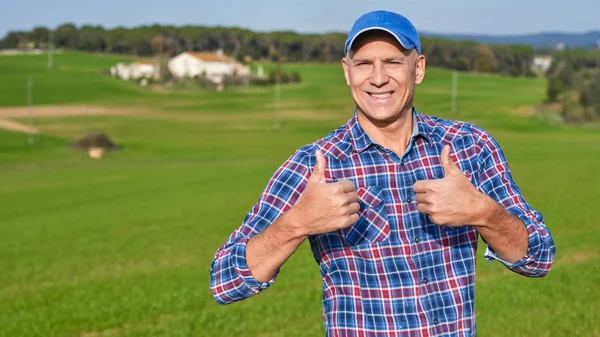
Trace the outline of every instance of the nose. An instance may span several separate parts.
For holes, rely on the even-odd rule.
[[[389,78],[386,72],[385,66],[384,63],[379,60],[376,60],[373,64],[370,79],[370,83],[375,86],[380,87],[386,84],[389,80]]]

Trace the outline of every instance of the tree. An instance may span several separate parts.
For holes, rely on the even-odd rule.
[[[3,39],[2,43],[2,47],[9,49],[7,48],[13,49],[17,48],[21,40],[21,35],[24,33],[20,32],[9,32],[7,36]]]
[[[549,78],[547,82],[547,91],[548,101],[552,103],[553,102],[557,102],[558,100],[559,95],[561,94],[563,90],[561,82],[558,79],[554,78]]]
[[[557,78],[565,89],[573,88],[575,86],[577,74],[570,63],[565,62],[562,66],[558,74],[557,73]]]
[[[162,58],[164,54],[166,40],[164,36],[161,32],[158,32],[154,37],[151,42],[152,48],[154,53],[159,55]]]
[[[84,26],[78,29],[75,25],[66,23],[55,29],[55,45],[60,48],[138,55],[142,56],[159,55],[163,57],[171,57],[181,52],[198,50],[211,51],[222,49],[226,54],[238,59],[269,60],[277,62],[338,62],[343,55],[346,34],[340,33],[314,34],[301,34],[291,31],[282,31],[263,33],[240,28],[193,26],[189,25],[178,27],[157,24],[132,28],[119,27],[112,29],[105,29],[99,26]],[[532,47],[508,45],[503,46],[479,44],[473,41],[456,41],[424,37],[422,41],[422,52],[427,58],[429,66],[440,67],[468,71],[492,72],[520,76],[531,74],[530,66],[534,53]],[[44,46],[48,40],[48,30],[43,27],[39,27],[30,32],[10,32],[1,43],[4,48],[28,47],[32,43],[38,46]],[[600,57],[592,53],[577,50],[568,54],[577,67],[584,68],[600,64]]]
[[[492,50],[489,45],[485,44],[481,44],[476,47],[476,57],[475,55],[476,66],[473,68],[477,71],[482,72],[493,72],[496,68],[497,64],[495,56]]]
[[[49,33],[50,33],[48,29],[44,27],[35,27],[32,32],[30,36],[30,37],[35,44],[37,48],[45,47],[47,46],[49,38]]]
[[[600,72],[596,72],[595,75],[587,84],[583,89],[581,93],[580,100],[581,105],[586,109],[586,116],[589,119],[596,119],[600,114]]]
[[[106,32],[101,26],[92,26],[86,25],[80,28],[79,35],[79,49],[87,51],[101,52],[106,50],[106,42],[105,38]]]
[[[55,43],[57,47],[67,48],[72,49],[76,49],[80,46],[78,45],[79,41],[79,32],[75,25],[70,23],[59,26],[55,31]]]

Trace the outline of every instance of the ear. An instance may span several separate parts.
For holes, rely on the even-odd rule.
[[[419,84],[423,81],[425,74],[426,63],[426,59],[424,55],[418,55],[416,62],[416,73],[415,84]]]
[[[346,57],[343,57],[341,61],[344,72],[345,79],[348,86],[350,86],[350,85],[349,66],[347,62]]]

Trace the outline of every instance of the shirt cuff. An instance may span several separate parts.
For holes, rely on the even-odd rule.
[[[514,263],[511,263],[503,259],[496,255],[492,248],[488,245],[484,254],[484,257],[490,262],[492,262],[496,260],[500,262],[510,269],[517,267],[522,266],[528,263],[528,258],[527,256],[518,261]]]
[[[527,225],[530,221],[525,215],[521,216],[517,215],[523,222],[525,224],[528,231],[528,248],[527,255],[514,263],[511,263],[499,257],[488,244],[484,256],[488,261],[492,262],[496,260],[500,261],[504,265],[510,269],[521,267],[534,262],[538,254],[541,243],[539,235],[533,225]]]
[[[275,280],[279,272],[279,271],[267,282],[260,282],[255,279],[247,265],[246,260],[246,246],[249,239],[246,238],[239,241],[232,249],[231,256],[232,254],[232,263],[236,272],[247,286],[249,287],[254,294],[257,294],[263,290],[269,287]]]

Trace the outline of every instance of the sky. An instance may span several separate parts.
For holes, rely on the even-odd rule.
[[[513,35],[544,32],[566,32],[579,33],[600,29],[600,0],[592,0],[445,0],[245,0],[92,0],[6,0],[0,7],[0,39],[10,31],[30,30],[36,26],[54,28],[64,23],[100,25],[108,29],[119,26],[132,27],[157,23],[174,25],[235,26],[260,31],[287,30],[321,33],[333,31],[347,32],[356,18],[362,14],[372,10],[383,9],[398,12],[409,18],[419,31],[434,33],[459,33],[501,35]]]

